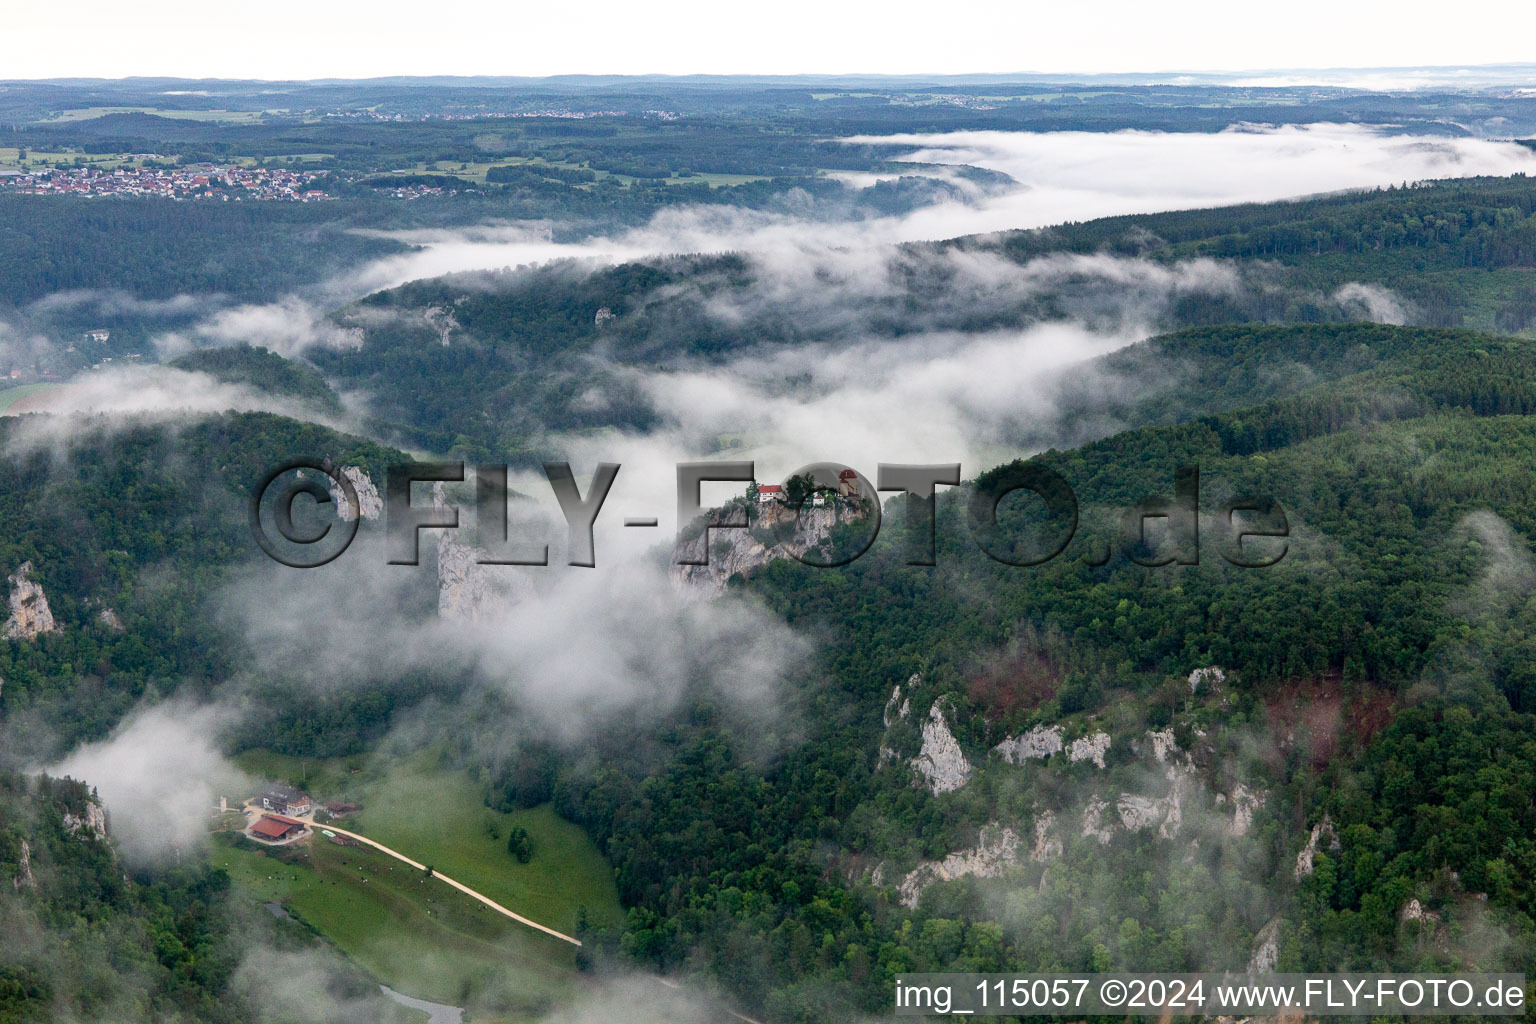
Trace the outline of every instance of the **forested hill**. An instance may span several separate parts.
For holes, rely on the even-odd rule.
[[[894,501],[880,542],[846,569],[816,570],[785,560],[731,583],[724,601],[760,600],[814,643],[780,703],[777,746],[706,696],[693,701],[663,731],[617,724],[570,750],[541,732],[501,735],[490,756],[467,735],[446,737],[449,760],[473,769],[497,808],[550,801],[600,841],[631,914],[623,935],[592,935],[593,946],[653,969],[713,970],[737,1003],[775,1021],[845,1019],[886,1009],[891,979],[910,970],[1206,969],[1244,966],[1264,946],[1287,968],[1529,970],[1536,955],[1536,827],[1527,798],[1536,770],[1536,620],[1530,547],[1536,508],[1536,350],[1528,340],[1465,331],[1337,324],[1193,328],[1105,356],[1081,380],[1171,367],[1168,385],[1111,409],[1126,430],[1039,457],[1075,489],[1082,523],[1063,556],[1035,569],[1003,565],[977,550],[957,491],[939,501],[937,567],[905,565],[906,507]],[[274,462],[298,453],[363,466],[376,478],[398,453],[307,424],[253,413],[180,426],[80,430],[68,438],[69,473],[59,472],[47,447],[13,462],[0,484],[7,567],[30,561],[61,629],[0,646],[7,726],[40,720],[66,741],[100,736],[142,698],[203,694],[244,672],[254,706],[278,709],[240,741],[305,754],[353,753],[376,741],[405,710],[453,695],[457,680],[368,676],[320,701],[260,678],[208,606],[233,567],[254,556],[244,518],[249,484]],[[1121,548],[1120,512],[1150,495],[1168,495],[1181,465],[1199,466],[1202,519],[1199,564],[1145,568]],[[1271,495],[1288,517],[1285,557],[1270,567],[1241,569],[1224,560],[1220,501],[1240,493]],[[6,964],[9,999],[25,1007],[50,996],[35,968]],[[281,382],[289,373],[237,352],[233,366]],[[945,883],[938,868],[951,856],[986,869]],[[5,420],[10,445],[48,420]],[[1003,510],[1007,528],[1039,528],[1027,511]],[[1014,465],[989,470],[980,482],[1008,481]],[[20,867],[13,835],[0,858]]]
[[[821,273],[840,284],[836,304],[785,298],[774,272],[746,254],[668,258],[595,270],[559,263],[531,270],[452,276],[381,292],[336,315],[336,324],[365,332],[361,349],[311,354],[332,382],[388,397],[378,431],[429,448],[528,460],[539,457],[544,434],[613,425],[649,430],[658,415],[629,370],[694,369],[816,344],[834,346],[942,332],[1003,332],[1063,319],[1109,330],[1147,323],[1164,330],[1233,323],[1335,323],[1366,319],[1503,332],[1536,326],[1536,179],[1516,178],[1448,182],[1279,203],[1100,220],[1035,231],[894,248],[885,260],[850,273],[832,260]],[[1190,275],[1191,282],[1164,295],[1149,283],[1151,269]],[[979,281],[967,269],[977,257],[999,262],[994,274]],[[600,406],[576,399],[601,393]]]
[[[243,668],[240,641],[221,623],[217,596],[235,568],[264,560],[252,539],[248,516],[251,491],[267,472],[293,458],[330,458],[338,465],[357,465],[380,481],[385,467],[404,456],[360,438],[267,413],[215,415],[192,423],[127,425],[87,420],[64,422],[44,414],[0,419],[0,442],[13,453],[0,466],[0,579],[30,563],[29,581],[45,594],[53,628],[30,639],[0,641],[0,707],[9,733],[0,768],[55,757],[76,742],[98,738],[142,699],[177,694],[205,696]],[[384,724],[363,713],[346,730],[344,742],[357,743],[358,730],[377,732]],[[352,709],[335,708],[335,721],[344,722]]]
[[[1461,179],[1407,184],[1394,188],[1351,192],[1265,204],[1118,217],[948,243],[962,250],[1000,250],[1019,260],[1061,251],[1142,256],[1168,261],[1198,257],[1274,261],[1288,268],[1283,281],[1323,290],[1350,281],[1377,281],[1398,291],[1410,306],[1409,315],[1424,324],[1522,330],[1536,324],[1536,291],[1525,274],[1498,273],[1536,268],[1536,180],[1519,174],[1508,178]],[[1300,318],[1317,319],[1327,314],[1315,306]]]
[[[132,870],[117,857],[112,827],[91,786],[73,779],[24,774],[0,768],[0,922],[6,939],[0,946],[0,1023],[37,1024],[58,1021],[176,1024],[252,1024],[307,1019],[366,1019],[388,1024],[404,1024],[406,1012],[381,998],[377,986],[362,970],[339,963],[308,929],[237,897],[225,872],[199,862],[153,870]],[[272,994],[274,970],[287,986],[281,994]],[[337,1011],[361,1015],[344,1018]]]
[[[242,1007],[228,999],[227,990],[239,958],[238,926],[229,906],[227,876],[205,869],[183,872],[155,881],[137,882],[126,876],[110,846],[101,809],[87,785],[73,780],[32,777],[0,769],[0,918],[7,937],[0,954],[0,1022],[16,1024],[54,1020],[188,1020],[230,1022],[250,1019]]]
[[[298,399],[317,412],[335,415],[342,411],[340,399],[318,372],[308,365],[284,358],[268,350],[252,347],[246,343],[226,347],[198,350],[172,360],[171,365],[180,369],[207,373],[224,382],[247,385],[258,391],[277,397]]]
[[[776,1019],[807,1021],[882,1007],[892,978],[914,970],[1242,969],[1265,946],[1289,970],[1528,968],[1536,954],[1535,823],[1526,794],[1536,771],[1533,564],[1536,367],[1529,342],[1459,333],[1315,327],[1209,330],[1155,343],[1209,356],[1208,381],[1276,348],[1327,363],[1360,357],[1359,371],[1255,405],[1139,429],[1041,457],[1075,488],[1083,520],[1062,557],[1035,569],[1003,565],[979,553],[957,492],[939,503],[937,568],[904,566],[899,501],[876,547],[844,570],[816,570],[785,559],[735,585],[818,637],[817,654],[785,709],[808,735],[771,764],[753,760],[752,743],[703,707],[661,752],[626,734],[602,739],[604,770],[557,764],[551,789],[563,808],[600,836],[633,911],[625,947],[659,964],[722,963],[740,998]],[[1150,495],[1170,495],[1177,466],[1200,467],[1201,534],[1198,565],[1143,568],[1120,553],[1120,512]],[[1269,568],[1239,569],[1223,560],[1218,501],[1234,492],[1274,496],[1290,524],[1285,557]],[[537,799],[520,771],[502,781],[507,800]],[[960,859],[959,880],[943,883],[935,867],[951,853]],[[982,481],[1006,480],[1017,466],[990,471]]]

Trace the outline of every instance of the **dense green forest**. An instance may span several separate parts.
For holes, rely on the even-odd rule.
[[[705,691],[661,735],[617,726],[579,751],[530,733],[489,763],[470,742],[455,755],[480,774],[496,807],[546,801],[589,829],[613,863],[630,918],[623,934],[590,934],[597,949],[663,969],[710,972],[733,999],[776,1020],[819,1020],[881,1010],[893,975],[917,969],[1189,969],[1242,966],[1259,931],[1276,919],[1282,964],[1311,968],[1525,967],[1534,948],[1527,788],[1536,686],[1528,670],[1531,501],[1533,351],[1530,342],[1466,332],[1345,325],[1195,328],[1105,358],[1130,373],[1161,363],[1182,366],[1202,401],[1154,393],[1121,414],[1145,425],[1040,458],[1070,481],[1083,508],[1083,534],[1060,560],[1029,570],[989,561],[967,535],[960,491],[938,502],[938,567],[902,565],[903,508],[892,504],[888,537],[848,568],[829,572],[776,561],[723,600],[757,600],[819,641],[784,705],[783,743],[764,755],[761,728]],[[381,473],[392,453],[304,424],[256,414],[215,417],[171,434],[155,427],[82,434],[72,441],[69,474],[42,453],[16,463],[4,483],[8,566],[32,559],[64,631],[9,645],[0,673],[8,726],[40,714],[66,740],[98,736],[148,693],[208,693],[232,672],[242,644],[207,614],[208,594],[253,552],[242,530],[243,486],[284,454],[322,454]],[[1176,466],[1198,463],[1206,507],[1224,494],[1258,490],[1279,499],[1292,526],[1287,558],[1269,569],[1236,569],[1203,547],[1200,565],[1146,569],[1117,555],[1096,569],[1080,553],[1115,534],[1114,510],[1170,489]],[[1000,888],[982,878],[926,887],[913,907],[896,887],[907,871],[971,843],[995,820],[1071,822],[1097,794],[1160,793],[1147,771],[1147,731],[1168,730],[1187,767],[1189,833],[1120,832],[1107,844],[1062,825],[1060,851]],[[266,680],[270,714],[244,740],[298,753],[347,753],[371,745],[401,712],[458,684],[380,676],[320,701]],[[881,714],[898,683],[924,708],[940,701],[975,774],[961,789],[936,795],[910,783],[917,728]],[[1019,730],[1050,724],[1114,736],[1105,769],[1060,760],[1012,766],[986,750]],[[1211,839],[1222,796],[1240,784],[1264,797],[1245,836]],[[312,379],[246,352],[207,362],[258,383]],[[1223,688],[1190,695],[1183,677],[1211,665],[1226,673]],[[1328,821],[1308,876],[1290,870],[1310,830]],[[13,971],[17,1005],[45,998],[36,976]],[[1305,385],[1279,385],[1264,367],[1311,366]],[[1401,924],[1401,907],[1417,898],[1439,924]],[[114,632],[94,613],[109,605],[128,629]]]
[[[273,352],[243,344],[200,350],[177,358],[169,364],[180,369],[206,373],[228,383],[243,384],[271,395],[298,399],[320,412],[335,414],[341,411],[340,399],[319,373],[309,366],[282,357]]]
[[[10,1024],[65,1019],[90,1020],[142,1017],[171,1021],[234,1021],[249,1019],[224,997],[239,956],[226,878],[217,872],[177,871],[147,882],[126,878],[108,843],[85,823],[93,796],[84,783],[0,771],[0,872],[19,883],[0,888],[0,914],[8,938],[0,955],[0,1019]]]
[[[582,925],[584,967],[694,976],[755,1018],[777,1022],[855,1020],[889,1011],[890,982],[905,971],[1240,970],[1267,948],[1269,965],[1298,970],[1531,970],[1536,959],[1536,571],[1536,341],[1536,178],[1441,182],[1243,207],[1124,217],[889,249],[861,267],[876,279],[825,304],[762,301],[770,270],[748,254],[683,255],[602,267],[568,262],[414,282],[364,297],[329,314],[363,343],[286,358],[248,344],[189,352],[169,365],[308,405],[324,418],[361,408],[363,437],[260,412],[146,421],[32,415],[0,419],[0,579],[29,563],[57,629],[0,639],[0,931],[29,937],[0,951],[0,1019],[268,1020],[240,994],[241,934],[278,947],[302,943],[208,869],[125,869],[109,844],[81,831],[90,785],[34,772],[146,706],[174,696],[239,705],[223,752],[349,758],[394,740],[471,774],[495,810],[552,805],[591,834],[612,866],[628,919],[620,930]],[[726,580],[719,615],[765,615],[805,641],[766,714],[727,697],[729,678],[691,683],[667,719],[623,714],[577,739],[550,732],[516,690],[489,688],[459,659],[433,671],[337,654],[337,686],[317,690],[266,658],[221,601],[267,565],[249,534],[249,491],[268,469],[296,456],[360,467],[380,484],[403,453],[529,466],[554,455],[555,437],[666,426],[642,378],[798,351],[1010,331],[1061,321],[1162,333],[1050,377],[1061,408],[1005,439],[1032,461],[965,468],[968,482],[936,499],[937,565],[906,565],[904,537],[921,526],[921,503],[893,498],[879,543],[847,567],[821,571],[784,558]],[[54,95],[0,93],[14,142],[38,149],[266,160],[324,153],[330,202],[299,206],[0,196],[0,295],[22,323],[59,291],[117,289],[151,305],[185,293],[268,302],[405,245],[376,232],[562,215],[561,238],[642,221],[667,206],[710,203],[774,210],[794,193],[850,219],[957,197],[954,183],[905,178],[856,194],[825,170],[888,171],[884,147],[826,145],[833,134],[941,127],[1154,127],[1200,131],[1262,106],[1271,120],[1359,120],[1449,131],[1439,99],[1363,95],[1250,91],[1224,97],[1148,86],[1011,92],[992,109],[832,94],[772,82],[728,96],[707,88],[659,94],[698,116],[426,118],[421,97],[383,83],[293,90],[292,109],[233,124],[124,112],[73,121],[41,121],[67,101],[122,105],[128,86],[73,84]],[[1043,466],[1064,478],[1078,501],[1077,534],[1054,561],[1022,568],[987,557],[971,529],[973,495],[1017,484]],[[1169,542],[1126,537],[1125,510],[1167,498],[1199,467],[1198,558],[1153,567]],[[1171,273],[1197,265],[1221,283],[1123,309],[1108,265]],[[640,105],[651,87],[547,84],[522,104]],[[1233,541],[1227,501],[1271,497],[1285,513],[1287,536]],[[496,162],[452,201],[392,202],[387,187],[443,184]],[[1040,534],[1052,522],[1020,492],[998,508],[1004,534]],[[168,317],[161,308],[113,321],[115,353],[139,348]],[[499,116],[506,89],[453,91],[452,110]],[[1487,97],[1456,102],[1518,125],[1536,100]],[[953,740],[949,783],[925,775],[938,729]],[[967,851],[990,867],[943,881],[945,858]],[[405,615],[437,613],[427,570]],[[352,589],[381,600],[398,597],[358,570]],[[1262,568],[1236,565],[1248,550],[1285,556]]]
[[[8,458],[0,474],[0,514],[8,526],[0,540],[0,564],[8,574],[31,561],[34,579],[47,593],[58,632],[0,646],[0,707],[9,733],[5,756],[9,767],[56,756],[73,743],[101,736],[139,702],[178,693],[205,696],[237,672],[245,651],[219,616],[216,597],[234,569],[258,558],[245,511],[251,490],[267,471],[293,457],[329,458],[341,465],[358,465],[382,480],[383,467],[401,457],[383,447],[306,423],[263,414],[212,416],[179,431],[151,424],[117,429],[87,421],[62,452],[46,447]],[[328,714],[348,724],[340,744],[355,747],[361,736],[379,736],[388,719],[364,700],[351,707],[343,697]],[[28,428],[27,417],[0,421],[6,444]],[[302,728],[311,742],[322,729],[319,717]],[[118,625],[102,617],[110,609]]]
[[[1316,355],[1320,367],[1347,351],[1381,365],[1275,401],[1134,431],[1042,458],[1074,485],[1091,533],[1111,533],[1114,523],[1089,514],[1169,491],[1176,465],[1199,464],[1204,494],[1261,491],[1279,499],[1292,525],[1289,555],[1271,569],[1234,569],[1215,555],[1208,538],[1199,565],[1148,569],[1116,557],[1100,569],[1068,556],[1033,570],[988,560],[965,534],[959,497],[940,502],[938,568],[905,567],[899,542],[887,540],[845,570],[820,571],[783,560],[738,586],[821,639],[792,707],[809,735],[766,766],[753,758],[753,737],[714,702],[701,701],[659,750],[626,735],[554,772],[547,791],[604,842],[632,911],[625,949],[665,965],[720,965],[717,976],[773,1019],[824,1020],[826,1000],[875,1012],[896,974],[917,970],[1242,968],[1264,924],[1279,919],[1281,963],[1296,970],[1524,968],[1536,947],[1523,866],[1533,854],[1527,793],[1536,697],[1529,680],[1532,501],[1532,346],[1478,335],[1348,328],[1219,328],[1158,340],[1153,347],[1202,361],[1207,380],[1241,367],[1266,350]],[[1205,786],[1173,842],[1140,832],[1109,843],[1064,833],[1061,858],[1025,866],[1002,888],[973,878],[929,889],[914,912],[897,905],[891,871],[972,843],[989,820],[1067,819],[1095,794],[1147,790],[1145,758],[1132,755],[1138,731],[1169,729]],[[885,742],[911,757],[917,738],[881,726],[887,694],[916,676],[913,701],[945,703],[978,774],[959,791],[933,796],[910,784],[907,765],[879,756]],[[1035,724],[1114,735],[1107,771],[1066,763],[1014,768],[986,749]],[[1267,796],[1242,842],[1192,823],[1237,781]],[[1309,828],[1327,818],[1337,844],[1319,849],[1312,874],[1293,880],[1290,871]],[[1189,695],[1185,675],[1215,664],[1230,682],[1219,694]],[[525,792],[527,764],[510,764],[503,799],[539,800],[545,791]],[[1420,899],[1441,927],[1400,922],[1409,898]]]
[[[374,427],[404,444],[526,461],[540,456],[543,435],[607,426],[649,430],[658,415],[624,369],[705,366],[810,344],[911,336],[922,331],[999,332],[1060,319],[1107,320],[1150,314],[1138,307],[1116,315],[1111,304],[1118,285],[1107,284],[1091,262],[1057,271],[1048,288],[978,290],[955,255],[992,257],[1026,269],[1061,258],[1140,260],[1171,269],[1193,258],[1213,258],[1234,284],[1185,290],[1149,315],[1165,329],[1227,323],[1339,323],[1369,315],[1349,304],[1347,287],[1384,287],[1406,323],[1514,332],[1536,323],[1536,296],[1527,271],[1536,263],[1536,180],[1520,177],[1438,183],[1263,205],[1118,218],[892,250],[881,282],[834,314],[761,301],[773,279],[746,255],[679,257],[596,269],[561,262],[525,270],[451,276],[377,293],[335,316],[337,324],[364,330],[369,342],[358,350],[312,352],[319,367],[334,379],[391,397]],[[451,345],[431,344],[441,331],[425,314],[433,308],[450,310],[456,324]],[[1080,420],[1101,400],[1087,387],[1076,393]],[[605,395],[602,409],[574,401],[594,389]]]

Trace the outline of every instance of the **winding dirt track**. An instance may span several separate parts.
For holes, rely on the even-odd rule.
[[[459,882],[434,870],[433,876],[493,910],[513,920],[576,946],[582,946],[581,941],[518,914]],[[426,866],[366,836],[328,824],[324,825],[310,824],[313,829],[325,829],[373,848],[418,870],[425,871]],[[726,1014],[747,1024],[763,1024],[761,1022],[736,1012],[726,1007],[720,1007]],[[654,980],[672,989],[677,989],[681,987],[675,982],[657,975],[650,975]]]
[[[499,913],[515,921],[578,947],[582,945],[581,941],[516,913],[463,884],[434,870],[434,877]],[[328,824],[323,826],[314,825],[313,828],[323,828],[373,848],[418,870],[425,871],[426,866],[366,836]]]

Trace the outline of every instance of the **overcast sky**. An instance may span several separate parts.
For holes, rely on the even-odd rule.
[[[687,74],[1135,72],[1484,64],[1536,60],[1536,5],[1524,0],[1467,0],[1453,5],[1427,0],[1293,0],[1284,4],[1242,4],[1227,0],[1100,0],[1096,3],[1023,0],[890,0],[858,3],[793,0],[756,4],[691,0],[645,3],[638,0],[465,0],[439,5],[402,0],[287,4],[245,3],[144,4],[117,0],[72,0],[66,3],[7,3],[0,19],[0,78],[155,75],[267,79],[401,75]]]

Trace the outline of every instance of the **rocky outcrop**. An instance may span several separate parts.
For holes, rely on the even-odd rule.
[[[1029,858],[1032,862],[1045,863],[1060,857],[1064,851],[1061,839],[1055,833],[1055,814],[1049,810],[1038,814],[1034,823],[1035,840],[1030,852]]]
[[[32,870],[31,861],[31,851],[27,839],[22,839],[20,845],[18,872],[12,881],[14,891],[19,891],[24,888],[35,891],[38,886]]]
[[[1414,923],[1431,928],[1438,926],[1441,920],[1439,915],[1424,908],[1420,901],[1416,898],[1412,898],[1402,908],[1399,915],[1400,923]]]
[[[936,795],[957,790],[966,784],[972,773],[972,768],[949,729],[944,712],[944,702],[941,698],[930,707],[929,717],[922,727],[922,746],[920,752],[911,762],[912,767],[932,793]]]
[[[1025,733],[1006,739],[992,748],[1008,763],[1018,765],[1032,759],[1044,759],[1064,750],[1062,726],[1051,726],[1037,725]]]
[[[1000,876],[1018,863],[1022,844],[1019,836],[1010,828],[993,822],[981,829],[976,847],[951,853],[941,861],[924,862],[904,877],[898,887],[901,903],[910,908],[916,908],[922,892],[928,885],[967,876],[987,878]]]
[[[883,725],[888,732],[897,722],[907,720],[911,711],[910,697],[903,697],[903,688],[899,683],[894,689],[885,707],[882,717]],[[897,760],[899,755],[887,740],[882,740],[878,753],[878,760],[881,765]],[[917,688],[921,681],[921,676],[914,673],[907,682],[907,688],[909,693]]]
[[[1095,796],[1085,806],[1082,816],[1082,835],[1096,839],[1103,845],[1107,845],[1113,838],[1114,830],[1112,822],[1106,821],[1105,815],[1109,808],[1109,804]]]
[[[469,621],[481,621],[496,609],[520,602],[533,595],[534,584],[530,569],[522,566],[484,565],[478,561],[485,553],[478,548],[453,542],[445,531],[439,535],[437,546],[438,605],[439,617]]]
[[[1111,738],[1107,733],[1097,732],[1073,741],[1067,748],[1068,759],[1073,762],[1088,760],[1101,769],[1106,766],[1105,757],[1111,745]]]
[[[1208,690],[1217,690],[1226,680],[1226,674],[1221,668],[1212,666],[1193,670],[1188,677],[1189,688],[1192,695],[1203,689]]]
[[[888,730],[896,721],[906,719],[910,713],[910,699],[903,699],[903,688],[899,683],[894,689],[885,707],[882,718],[884,727]],[[908,679],[908,686],[914,689],[920,682],[920,676],[915,674]]]
[[[1131,794],[1122,794],[1116,805],[1118,816],[1124,829],[1130,832],[1136,832],[1156,826],[1160,837],[1166,839],[1173,838],[1182,824],[1182,812],[1187,780],[1182,776],[1171,781],[1168,793],[1160,798]]]
[[[117,613],[112,608],[103,608],[97,616],[99,622],[108,628],[115,632],[123,632],[126,628]]]
[[[1315,857],[1321,848],[1338,849],[1338,839],[1329,817],[1325,814],[1323,819],[1314,826],[1304,847],[1298,854],[1293,874],[1297,880],[1311,875],[1315,868]]]
[[[1230,804],[1232,811],[1232,817],[1227,826],[1227,834],[1233,837],[1243,837],[1250,830],[1255,812],[1264,805],[1264,794],[1252,792],[1243,783],[1237,783],[1234,787],[1230,796],[1223,794],[1216,794],[1215,803],[1220,807]]]
[[[1280,949],[1280,933],[1283,922],[1281,918],[1277,917],[1267,922],[1255,936],[1253,949],[1247,969],[1249,974],[1262,974],[1274,972],[1278,966]]]
[[[444,306],[429,306],[422,313],[423,318],[430,328],[437,332],[440,342],[444,347],[448,347],[450,343],[452,332],[460,327],[452,309]]]
[[[1172,730],[1163,730],[1161,731],[1149,731],[1147,735],[1152,745],[1154,758],[1160,764],[1169,764],[1179,752]]]
[[[339,472],[346,480],[351,483],[357,495],[359,512],[363,519],[378,520],[383,513],[384,505],[382,498],[374,483],[362,468],[355,466],[341,466]],[[339,518],[349,522],[354,518],[351,505],[341,487],[331,482],[328,487]]]
[[[9,601],[9,617],[5,625],[5,635],[10,639],[30,640],[45,633],[59,632],[45,594],[40,585],[29,578],[34,566],[28,561],[23,564],[7,579],[10,586]]]
[[[729,580],[739,573],[744,579],[771,561],[793,557],[785,550],[785,544],[803,552],[824,544],[836,526],[861,520],[868,515],[859,501],[838,499],[818,505],[806,504],[797,518],[787,505],[776,501],[750,503],[743,501],[705,512],[700,525],[716,525],[740,521],[744,511],[750,526],[708,530],[708,565],[671,565],[671,575],[675,583],[706,596],[718,596],[725,591]],[[694,560],[704,557],[706,531],[702,529],[678,544],[677,554]],[[777,531],[785,531],[782,544]]]
[[[107,825],[105,811],[101,805],[93,801],[87,801],[82,816],[67,811],[63,816],[63,823],[71,835],[79,836],[84,832],[84,837],[105,840],[107,836]]]

